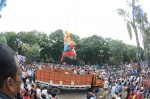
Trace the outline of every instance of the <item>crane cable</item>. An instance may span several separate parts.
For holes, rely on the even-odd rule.
[[[66,30],[70,32],[74,32],[74,34],[76,33],[76,3],[75,0],[72,0],[72,4],[71,4],[72,6],[70,7],[68,16],[67,16],[67,20],[66,20],[66,27],[65,27],[65,32]],[[70,26],[73,26],[73,23],[74,23],[74,27],[73,28],[74,28],[74,30],[69,30],[69,29],[73,29]],[[73,22],[73,20],[75,21]],[[71,25],[69,26],[69,25]]]

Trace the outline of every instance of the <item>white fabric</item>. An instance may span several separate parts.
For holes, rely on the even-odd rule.
[[[74,69],[73,74],[77,74],[77,71],[75,70]]]
[[[30,68],[28,71],[28,75],[31,76],[32,74],[32,70]]]
[[[45,90],[42,90],[42,94],[47,95],[45,96],[49,95],[47,93],[47,89],[43,89]]]
[[[36,90],[37,94],[37,96],[41,97],[41,90],[37,88]]]
[[[107,80],[104,82],[104,88],[108,88],[108,84],[109,84]]]
[[[113,86],[112,85],[111,94],[111,95],[115,94],[115,88],[117,87]]]
[[[92,97],[89,99],[96,99],[96,97]]]
[[[25,73],[23,70],[22,74],[22,78],[26,78]]]

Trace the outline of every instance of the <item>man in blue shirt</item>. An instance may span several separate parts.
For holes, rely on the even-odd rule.
[[[120,84],[117,82],[115,86],[115,93],[118,94],[121,90],[121,84]]]

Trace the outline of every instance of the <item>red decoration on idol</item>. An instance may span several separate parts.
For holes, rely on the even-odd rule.
[[[72,41],[70,37],[70,33],[66,31],[65,30],[64,39],[64,52],[63,50],[61,61],[63,62],[65,59],[65,57],[68,57],[72,59],[76,59],[76,55],[78,54],[76,54],[74,45],[75,45],[74,41]]]

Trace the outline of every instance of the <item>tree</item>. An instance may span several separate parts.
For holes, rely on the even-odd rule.
[[[17,52],[18,50],[18,48],[20,44],[20,40],[18,38],[17,34],[14,32],[5,32],[5,34],[4,34],[7,40],[7,45],[13,49],[13,50]]]
[[[43,34],[35,30],[34,31],[24,32],[18,32],[17,35],[20,40],[25,43],[30,45],[31,46],[39,42],[40,38],[40,36]]]
[[[100,50],[103,50],[103,55],[102,59],[103,58],[102,62],[105,63],[106,63],[106,62],[108,59],[107,54],[108,56],[109,50],[108,45],[104,38],[100,37],[102,36],[93,35],[93,36],[81,39],[80,43],[78,47],[77,49],[76,47],[76,49],[78,53],[78,58],[80,58],[81,62],[81,63],[88,64],[99,64],[100,66],[101,62]]]
[[[7,41],[5,36],[3,35],[4,36],[0,36],[0,43],[3,43],[7,45]]]
[[[141,57],[141,53],[140,48],[141,50],[140,46],[138,34],[137,27],[138,27],[137,23],[138,23],[136,19],[138,18],[136,17],[134,17],[133,14],[131,14],[125,10],[120,8],[118,10],[118,14],[123,17],[123,18],[125,21],[127,25],[127,29],[131,40],[132,38],[132,30],[133,29],[136,39],[137,49],[137,54],[138,52],[137,56],[138,55],[137,59],[138,57],[137,62],[137,66],[138,66],[137,71],[137,73],[138,71],[137,76],[140,76],[140,69],[141,71],[140,65]],[[129,7],[130,7],[132,11],[130,12],[133,12],[133,7],[135,7],[135,0],[132,0],[132,2],[127,1],[129,2],[127,2]],[[131,26],[132,28],[131,30]]]
[[[31,46],[28,44],[23,44],[22,47],[25,52],[26,62],[28,63],[37,62],[38,61],[40,57],[39,46],[38,44],[33,44],[35,45]]]
[[[64,47],[64,35],[62,30],[60,29],[53,32],[49,35],[37,31],[27,32],[20,32],[16,34],[15,32],[5,32],[4,34],[0,34],[0,37],[4,38],[2,36],[6,37],[8,45],[12,48],[17,52],[22,55],[26,57],[26,60],[28,63],[36,61],[61,63],[60,62],[60,58],[61,58]],[[77,55],[77,60],[73,61],[70,58],[66,59],[68,63],[73,64],[79,64],[83,65],[88,64],[93,65],[100,65],[108,63],[117,65],[123,62],[129,62],[129,60],[131,56],[135,57],[135,47],[129,46],[130,45],[126,45],[121,41],[117,40],[113,40],[109,38],[104,39],[103,37],[95,35],[81,39],[80,38],[80,37],[71,33],[71,38],[75,43],[75,48]],[[29,36],[33,37],[32,38],[32,40],[30,40],[31,38]],[[102,53],[99,51],[103,50]],[[28,37],[29,37],[30,38],[25,38]]]
[[[149,24],[148,20],[146,12],[142,18],[137,20],[139,24],[139,26],[138,26],[142,34],[143,38],[143,40],[144,48],[147,54],[146,56],[148,61],[148,67],[150,67],[150,22]]]
[[[52,62],[53,61],[52,57],[50,55],[51,48],[51,44],[49,40],[49,38],[46,34],[42,33],[44,34],[39,35],[39,40],[40,38],[39,42],[40,50],[39,48],[40,52],[40,60],[43,62],[47,62],[45,61]],[[49,60],[48,61],[48,59],[49,59]]]
[[[49,41],[50,47],[49,51],[50,53],[50,57],[52,57],[55,63],[56,62],[60,62],[61,57],[62,55],[64,43],[63,42],[64,39],[63,38],[64,35],[62,30],[60,29],[58,30],[57,30],[53,32],[49,35]]]
[[[136,47],[131,45],[127,45],[127,50],[126,55],[127,53],[128,61],[126,62],[130,62],[132,59],[135,63],[136,62],[137,56],[136,52],[137,48]]]
[[[123,55],[126,49],[127,49],[125,44],[121,41],[117,40],[113,40],[109,41],[110,54],[110,58],[109,59],[110,63],[114,65],[118,65],[123,63],[124,56]]]

